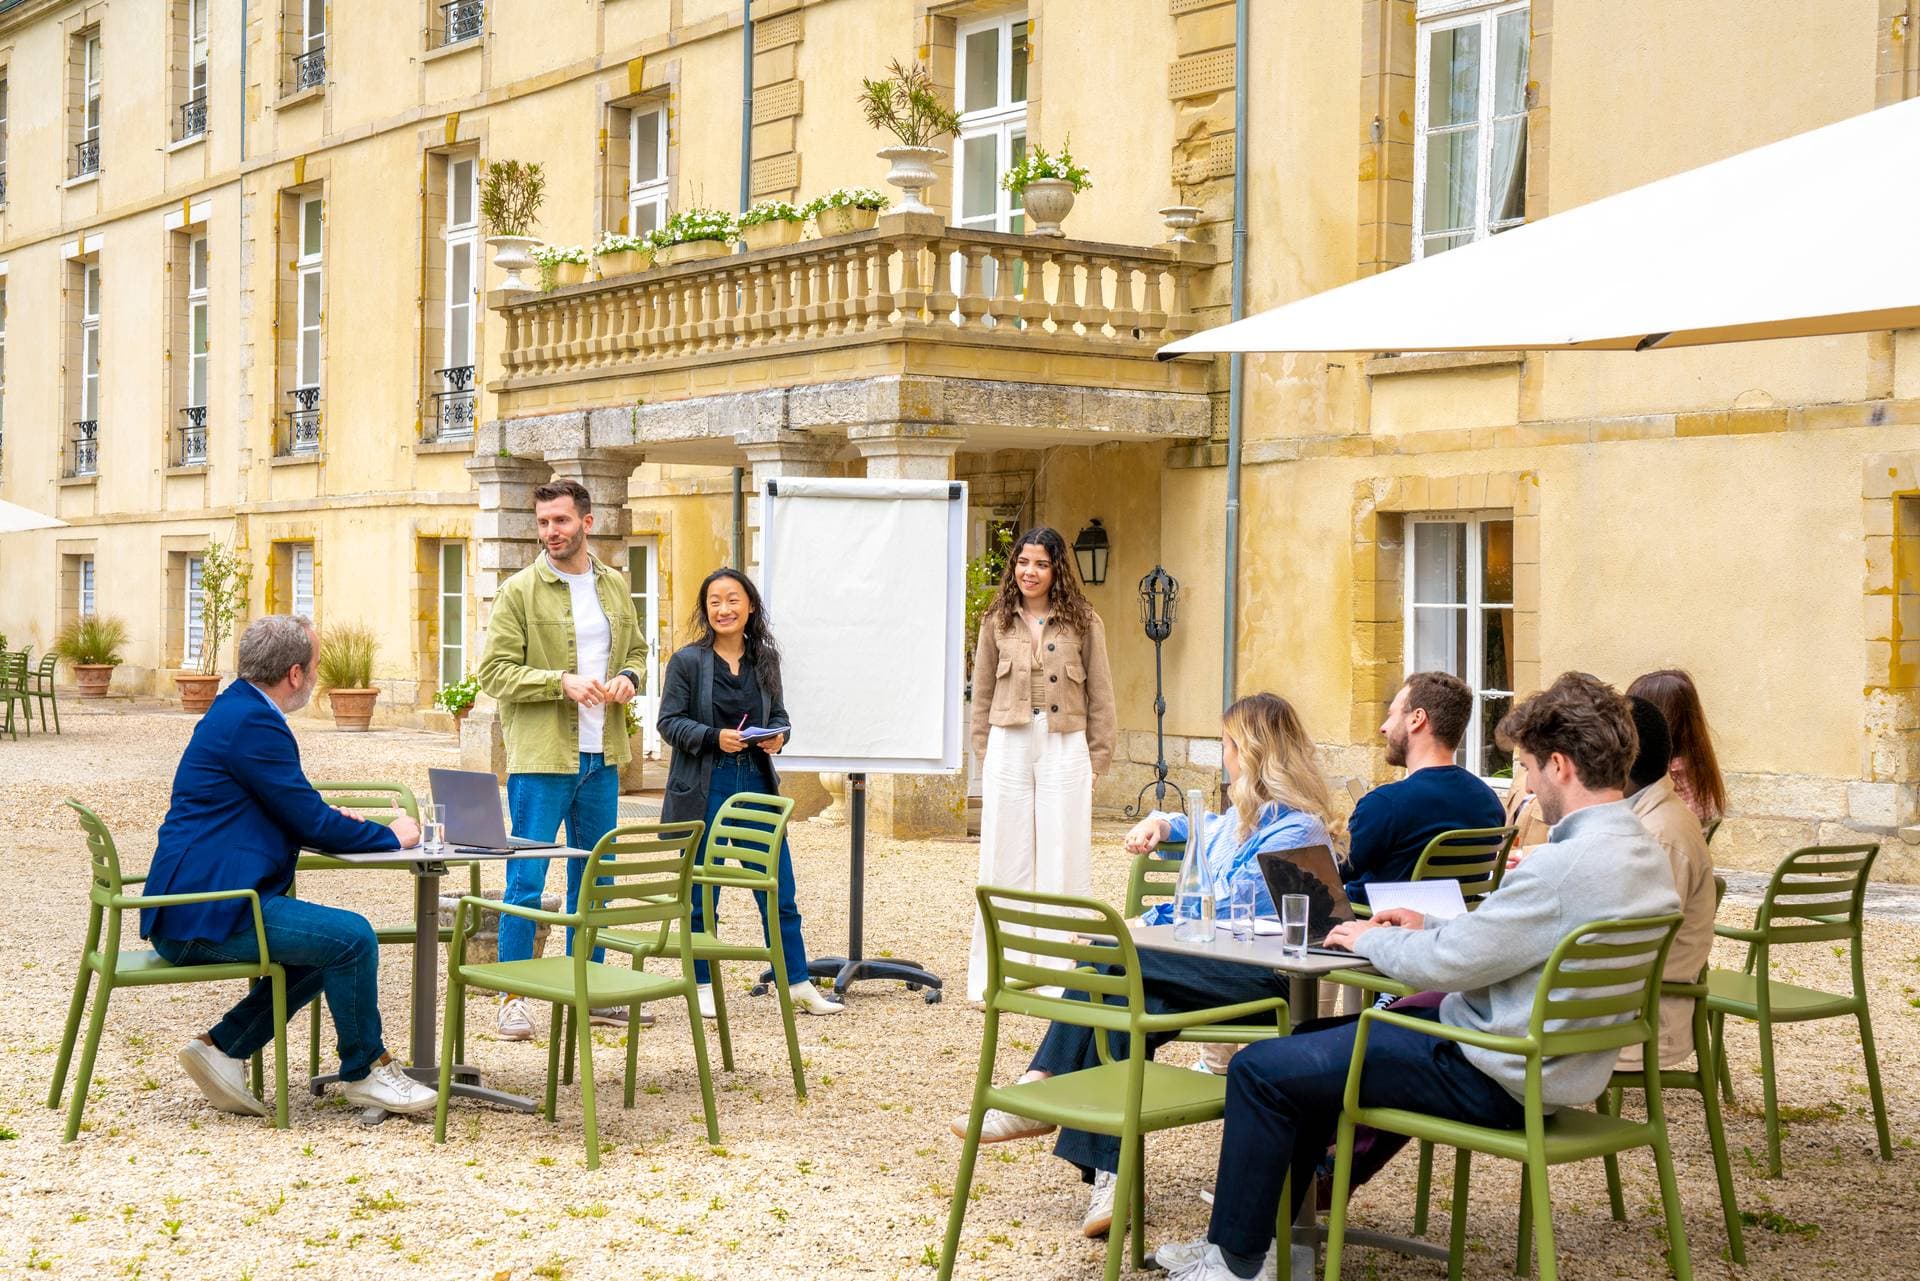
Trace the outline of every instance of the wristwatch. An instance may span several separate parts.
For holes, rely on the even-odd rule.
[[[625,676],[630,682],[636,693],[642,688],[642,682],[638,673],[630,669],[622,669],[615,675],[619,676]]]

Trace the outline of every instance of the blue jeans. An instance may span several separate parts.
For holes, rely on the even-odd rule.
[[[1356,1033],[1357,1017],[1303,1023],[1292,1035],[1246,1046],[1232,1058],[1227,1080],[1226,1109],[1208,1240],[1225,1251],[1258,1260],[1271,1245],[1283,1182],[1291,1171],[1294,1215],[1313,1187],[1313,1173],[1337,1131]],[[1488,1126],[1515,1130],[1524,1124],[1524,1108],[1499,1084],[1472,1065],[1454,1043],[1388,1024],[1375,1023],[1370,1030],[1360,1092],[1363,1106],[1400,1108]],[[1413,1016],[1438,1020],[1438,1009],[1413,1009]]]
[[[261,906],[270,960],[284,967],[287,981],[286,1014],[290,1017],[323,993],[337,1031],[342,1080],[363,1080],[384,1052],[377,986],[378,944],[372,926],[358,913],[283,896],[263,899]],[[274,1039],[271,984],[260,980],[209,1032],[215,1046],[231,1058],[246,1059]],[[250,914],[241,930],[219,942],[152,939],[153,948],[172,965],[259,961],[258,945]]]
[[[617,823],[618,768],[607,764],[602,754],[581,753],[577,774],[523,773],[509,775],[507,789],[513,835],[524,839],[554,840],[564,822],[570,847],[589,850]],[[551,858],[507,859],[505,903],[539,909]],[[535,923],[502,913],[499,927],[498,956],[502,962],[532,959]],[[565,912],[576,910],[587,858],[567,858]],[[575,931],[566,930],[566,954],[572,954]],[[591,958],[597,962],[604,960],[604,949],[596,948]]]
[[[808,980],[806,951],[803,943],[790,850],[783,836],[778,863],[778,907],[786,981],[791,984]],[[710,829],[726,801],[739,792],[765,793],[767,782],[748,752],[720,756],[710,777],[705,820]],[[694,886],[691,920],[695,931],[703,930],[704,887]],[[762,919],[764,941],[771,942],[766,896],[757,892],[754,897]],[[700,984],[710,982],[708,963],[695,961],[696,979]],[[714,914],[716,930],[719,913],[719,890],[715,890]]]

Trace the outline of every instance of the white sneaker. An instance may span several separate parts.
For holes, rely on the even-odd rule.
[[[1056,1127],[1052,1124],[1025,1117],[999,1109],[988,1109],[984,1114],[979,1142],[984,1145],[1043,1135],[1053,1132]],[[970,1116],[961,1114],[950,1122],[950,1130],[958,1137],[965,1139]]]
[[[181,1065],[209,1103],[217,1109],[234,1114],[264,1117],[270,1113],[267,1105],[251,1093],[247,1081],[246,1061],[229,1057],[217,1048],[195,1038],[182,1048],[178,1056]]]
[[[717,1019],[712,984],[697,984],[697,995],[699,1012],[704,1019],[713,1020]]]
[[[1111,1227],[1113,1218],[1113,1207],[1117,1175],[1113,1172],[1096,1170],[1089,1206],[1083,1219],[1082,1230],[1084,1237],[1093,1238],[1107,1234]]]
[[[351,1103],[358,1107],[383,1109],[390,1113],[409,1114],[423,1112],[433,1108],[437,1100],[437,1091],[407,1076],[398,1063],[390,1059],[386,1063],[374,1065],[368,1076],[359,1081],[343,1083],[343,1095]]]
[[[810,981],[803,981],[789,986],[789,994],[795,1008],[806,1014],[824,1016],[844,1013],[845,1005],[830,998]]]
[[[630,1011],[629,1007],[595,1007],[590,1010],[590,1022],[593,1026],[617,1028],[626,1028],[629,1023]],[[637,1021],[638,1025],[643,1027],[654,1026],[656,1016],[650,1011],[641,1009]]]
[[[1224,1262],[1217,1246],[1206,1242],[1191,1243],[1200,1248],[1198,1253],[1188,1261],[1181,1265],[1170,1267],[1167,1276],[1169,1281],[1241,1281]],[[1155,1251],[1156,1262],[1162,1260],[1162,1251]]]
[[[1208,1250],[1214,1249],[1205,1239],[1188,1242],[1166,1244],[1157,1248],[1152,1255],[1153,1260],[1170,1273],[1192,1266],[1204,1258]],[[1290,1257],[1293,1265],[1293,1281],[1314,1281],[1314,1255],[1311,1247],[1296,1244]],[[1276,1259],[1274,1247],[1270,1244],[1260,1275],[1264,1281],[1276,1281]]]
[[[502,1040],[513,1041],[525,1041],[533,1038],[535,1030],[527,1005],[523,999],[514,996],[501,1003],[498,1014],[497,1037]]]

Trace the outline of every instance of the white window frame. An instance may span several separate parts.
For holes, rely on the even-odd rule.
[[[295,544],[290,547],[288,559],[290,614],[314,620],[316,604],[316,586],[314,573],[315,555],[313,544]]]
[[[297,0],[301,7],[302,23],[302,53],[310,53],[325,46],[326,40],[326,0]]]
[[[1485,687],[1485,615],[1490,612],[1514,612],[1515,602],[1488,602],[1484,601],[1483,526],[1489,523],[1514,523],[1514,512],[1504,510],[1407,514],[1403,519],[1405,534],[1403,558],[1403,678],[1414,670],[1418,652],[1415,646],[1417,611],[1466,613],[1466,654],[1457,656],[1454,671],[1474,692],[1472,715],[1455,759],[1476,775],[1482,775],[1486,745],[1492,738],[1491,728],[1483,724],[1482,706],[1489,698],[1514,698],[1514,690]],[[1418,539],[1422,527],[1452,526],[1460,530],[1465,557],[1466,600],[1449,603],[1416,601]]]
[[[183,651],[182,668],[191,669],[199,666],[204,638],[205,604],[203,590],[204,559],[202,555],[187,554],[184,566]]]
[[[478,250],[478,159],[470,153],[447,159],[447,200],[444,225],[445,253],[443,348],[443,368],[477,367],[477,283],[481,261]],[[465,289],[456,288],[456,259],[463,255],[468,268]],[[465,320],[465,351],[456,346],[457,321]],[[464,212],[459,208],[462,185],[458,180],[463,166],[466,172]]]
[[[189,236],[187,247],[188,288],[187,293],[188,367],[187,406],[204,408],[207,404],[210,351],[209,247],[206,233],[202,231]]]
[[[6,203],[5,185],[4,181],[9,149],[9,95],[10,86],[8,74],[0,74],[0,207]]]
[[[81,617],[94,616],[97,606],[95,566],[94,557],[90,554],[79,556],[76,576],[77,596],[77,606]]]
[[[652,227],[664,225],[667,215],[670,182],[668,168],[669,109],[667,101],[636,104],[628,112],[628,152],[627,233],[638,236],[648,229],[642,227],[641,209],[652,207],[653,212]],[[654,120],[658,173],[642,177],[639,168],[641,131],[649,119]]]
[[[437,556],[437,627],[439,635],[438,672],[439,685],[443,688],[464,678],[468,645],[468,624],[466,607],[467,561],[465,542],[446,540],[439,544]],[[460,622],[460,634],[457,641],[449,641],[446,624],[450,608]],[[448,571],[450,553],[458,566],[458,582],[450,585]]]
[[[99,422],[99,348],[100,342],[101,278],[98,260],[89,260],[82,263],[81,358],[81,399],[79,420]]]
[[[4,447],[5,396],[6,374],[6,332],[8,315],[6,277],[0,275],[0,450]]]
[[[1024,210],[1020,197],[1001,188],[1000,177],[1016,163],[1015,141],[1018,137],[1023,151],[1027,134],[1028,99],[1012,99],[1012,70],[1015,27],[1029,27],[1029,15],[1024,8],[956,27],[955,100],[961,99],[968,81],[968,37],[986,30],[998,30],[995,105],[962,112],[954,152],[955,174],[954,225],[973,229],[1009,232],[1016,230],[1016,219],[1024,227]],[[976,215],[970,219],[963,217],[966,201],[964,157],[967,141],[983,137],[996,138],[996,164],[992,179],[996,202],[992,215]]]
[[[100,34],[96,31],[84,37],[83,53],[84,117],[83,140],[97,142],[101,134],[102,48]]]
[[[321,195],[302,195],[297,202],[296,311],[295,388],[320,387],[324,354],[324,209]],[[309,250],[306,237],[308,211],[309,207],[320,207],[318,244]],[[309,292],[315,297],[314,322],[307,324]],[[313,335],[313,354],[309,359],[307,337]]]
[[[1482,48],[1478,107],[1473,125],[1479,132],[1476,153],[1476,189],[1471,241],[1477,241],[1525,222],[1524,217],[1492,223],[1490,217],[1492,169],[1496,118],[1494,112],[1498,58],[1497,34],[1499,19],[1506,14],[1529,11],[1531,0],[1423,0],[1418,9],[1413,173],[1412,250],[1415,260],[1426,256],[1425,212],[1427,192],[1428,113],[1430,109],[1431,35],[1439,31],[1468,26],[1480,27]],[[1454,132],[1470,126],[1444,126],[1440,132]],[[1526,157],[1523,147],[1520,161],[1524,184]],[[1517,118],[1526,118],[1524,102]]]
[[[188,0],[189,76],[188,101],[204,97],[207,91],[208,69],[208,7],[211,0]]]
[[[661,652],[660,540],[657,534],[633,538],[629,543],[627,565],[631,601],[648,652],[642,668],[646,688],[638,694],[638,713],[642,728],[643,754],[657,755],[659,746],[654,726],[657,718],[660,683],[659,656]],[[636,558],[644,561],[636,573]]]

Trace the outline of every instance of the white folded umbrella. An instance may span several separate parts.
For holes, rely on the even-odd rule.
[[[0,534],[50,528],[67,527],[67,522],[0,499]]]
[[[1861,332],[1920,325],[1920,257],[1912,246],[1912,223],[1920,202],[1920,99],[1911,99],[1546,217],[1499,235],[1177,340],[1159,350],[1162,359],[1183,353],[1571,349],[1628,350]]]

